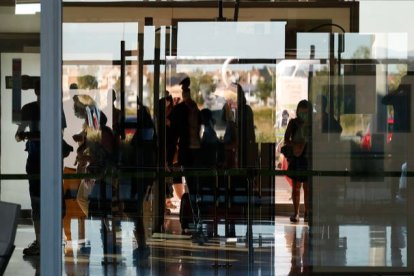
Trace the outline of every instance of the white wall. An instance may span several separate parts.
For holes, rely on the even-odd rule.
[[[28,15],[27,14],[23,15],[15,15],[14,5],[13,7],[0,7],[0,17],[1,21],[0,28],[0,32],[11,33],[15,32],[20,33],[40,33],[40,14]]]
[[[25,142],[16,143],[14,136],[18,126],[12,123],[12,89],[5,89],[5,76],[12,76],[12,59],[19,58],[22,60],[22,74],[40,76],[40,54],[6,53],[1,53],[1,94],[1,157],[1,174],[25,174],[25,168],[27,153],[24,151],[25,147]],[[11,180],[1,182],[1,200],[18,203],[21,204],[23,209],[30,209],[30,204],[28,186],[27,180]],[[33,90],[22,91],[22,105],[37,100]]]

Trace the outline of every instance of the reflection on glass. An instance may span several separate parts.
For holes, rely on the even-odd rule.
[[[273,273],[272,249],[277,249],[273,237],[278,234],[274,208],[281,206],[294,215],[284,232],[291,251],[290,273],[307,273],[310,265],[317,272],[330,272],[354,267],[407,266],[405,214],[409,161],[402,147],[407,145],[409,130],[411,97],[401,95],[409,94],[412,80],[405,67],[397,64],[379,65],[369,59],[375,57],[374,35],[344,36],[345,47],[338,62],[338,34],[318,33],[302,33],[298,35],[296,60],[285,59],[285,41],[280,38],[285,23],[180,22],[176,30],[146,26],[143,33],[144,45],[138,45],[138,27],[133,24],[85,25],[83,29],[68,23],[63,74],[63,106],[69,124],[64,136],[77,151],[65,159],[66,173],[87,173],[72,181],[65,180],[66,215],[64,219],[65,259],[69,270],[70,257],[83,258],[89,269],[102,261],[106,264],[126,264],[125,269],[151,271],[151,267],[161,267],[162,272],[199,272],[195,264],[205,265],[207,260],[212,260],[214,268],[237,266],[244,272],[253,269]],[[306,165],[297,170],[281,148],[284,144],[302,139],[307,141]],[[92,31],[98,34],[95,40],[86,39],[84,45],[76,45],[77,37],[89,36]],[[290,131],[290,139],[285,140],[285,131],[295,122],[307,124]],[[306,182],[306,200],[300,193],[299,182]],[[388,211],[381,218],[373,216],[378,207]],[[296,106],[303,100],[310,101],[305,112]],[[289,171],[287,175],[274,175],[275,167]],[[126,51],[121,53],[120,40],[126,40]],[[387,174],[392,170],[398,171],[398,178]],[[335,55],[331,55],[330,46],[334,46]],[[260,47],[252,47],[253,39]],[[106,26],[111,32],[101,32]]]
[[[183,22],[178,24],[178,35],[177,56],[181,57],[188,56],[194,56],[221,57],[230,56],[242,58],[268,59],[283,58],[285,55],[284,46],[285,48],[285,40],[284,32],[285,22],[190,22],[192,23]]]

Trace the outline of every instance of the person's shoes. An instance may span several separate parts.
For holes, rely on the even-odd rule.
[[[90,246],[86,246],[85,244],[81,245],[80,244],[79,250],[79,254],[82,255],[86,256],[90,255],[91,251],[91,247]]]
[[[40,254],[40,245],[37,240],[36,240],[32,242],[27,248],[23,249],[23,255],[28,256],[39,256]]]
[[[150,255],[150,248],[147,246],[143,247],[139,247],[133,250],[133,260],[135,261],[147,259]]]
[[[192,235],[192,232],[190,228],[186,228],[182,229],[181,235]]]
[[[291,216],[290,217],[290,222],[295,223],[299,222],[299,216],[297,215],[293,215]]]
[[[67,257],[73,257],[73,249],[72,245],[68,244],[66,244],[64,248],[64,256]]]
[[[395,198],[394,202],[397,204],[402,204],[406,202],[406,199],[400,195],[396,195]]]
[[[35,274],[33,275],[37,276],[40,275],[40,257],[38,256],[33,256],[23,255],[23,260],[28,263],[29,263],[31,267],[35,270]]]

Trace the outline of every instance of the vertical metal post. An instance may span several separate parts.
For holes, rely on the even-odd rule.
[[[62,156],[61,147],[62,141],[61,122],[62,118],[61,67],[62,62],[61,45],[61,0],[57,1],[41,0],[41,95],[41,105],[40,109],[41,117],[40,127],[41,133],[41,258],[40,262],[42,275],[62,275],[62,241],[61,237],[62,231],[61,225],[62,215]]]
[[[330,82],[328,83],[332,84],[334,79],[335,79],[335,58],[334,53],[335,37],[333,33],[329,34],[330,39],[330,43],[329,50],[330,55],[329,59],[330,71]],[[330,85],[329,94],[329,114],[333,116],[334,114],[334,95],[335,95],[334,91],[337,86],[333,85]]]
[[[143,83],[144,71],[143,73],[144,67],[144,63],[143,59],[144,53],[144,35],[143,33],[139,33],[138,36],[138,73],[139,71],[138,80],[138,100],[142,102],[143,100]]]
[[[157,190],[158,196],[157,198],[158,202],[156,209],[156,213],[157,217],[155,221],[155,227],[156,231],[160,230],[164,224],[165,198],[165,184],[165,177],[160,174],[161,170],[164,170],[165,164],[165,115],[166,117],[165,108],[165,100],[164,105],[160,105],[160,68],[161,64],[160,59],[161,37],[161,30],[155,33],[154,65],[154,110],[154,117],[157,118],[158,134],[158,154],[157,171],[158,179],[157,183],[158,185]]]
[[[314,232],[313,223],[313,212],[314,208],[313,207],[314,199],[313,194],[314,196],[314,190],[315,186],[313,184],[314,176],[308,176],[308,181],[309,189],[308,200],[310,208],[311,209],[307,210],[309,219],[308,224],[310,228],[309,231],[309,236],[313,237],[313,230]],[[312,85],[313,77],[313,64],[311,63],[309,67],[308,84],[308,98],[312,99],[313,93]],[[313,131],[312,119],[311,121],[310,132],[311,141],[310,145],[312,145],[308,148],[309,156],[313,156],[313,145],[312,141],[313,137]],[[312,61],[315,60],[315,45],[311,45],[310,50],[310,58]],[[312,243],[310,242],[307,245],[309,250],[303,254],[308,254],[307,258],[311,260],[310,252],[313,252],[311,248],[313,247]],[[309,170],[313,170],[313,159],[309,157],[308,163],[309,161]],[[295,231],[295,237],[296,235],[296,229]],[[313,240],[310,238],[309,241]],[[330,126],[327,127],[330,128]]]
[[[342,62],[341,57],[342,53],[344,50],[344,38],[345,34],[341,33],[343,34],[338,34],[338,42],[337,61],[337,66],[338,86],[337,109],[338,107],[337,114],[337,119],[338,123],[340,123],[340,119],[341,109],[340,105],[343,98],[343,80],[341,72]]]
[[[235,2],[234,17],[234,21],[236,22],[238,21],[239,9],[240,4],[240,0],[236,0]]]
[[[224,21],[223,14],[223,2],[224,1],[220,0],[218,2],[218,21]]]
[[[121,50],[121,55],[120,76],[120,98],[121,106],[120,104],[121,110],[121,123],[120,121],[121,127],[120,126],[121,133],[121,139],[124,140],[125,138],[125,87],[125,74],[126,58],[125,45],[125,41],[121,41],[121,46],[120,44]]]

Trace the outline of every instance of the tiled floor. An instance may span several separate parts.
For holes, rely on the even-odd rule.
[[[386,266],[403,267],[407,265],[406,232],[404,225],[396,224],[371,226],[367,225],[354,225],[326,226],[313,230],[313,239],[312,250],[309,249],[309,227],[302,222],[292,225],[287,217],[276,217],[276,224],[257,224],[253,225],[254,241],[254,253],[250,256],[244,240],[246,225],[236,225],[236,234],[239,238],[232,241],[221,238],[212,238],[202,245],[192,242],[190,237],[176,234],[179,230],[179,223],[176,216],[170,216],[167,220],[167,234],[155,233],[147,240],[152,251],[149,259],[134,265],[132,258],[132,250],[136,245],[133,236],[133,225],[129,222],[122,222],[121,226],[122,232],[117,232],[117,241],[120,246],[121,254],[117,255],[119,263],[102,265],[103,255],[99,221],[88,221],[86,227],[87,238],[91,245],[90,254],[80,254],[76,242],[76,234],[73,235],[72,254],[63,255],[62,275],[246,275],[249,268],[253,275],[307,275],[311,260],[320,267],[382,267]],[[22,250],[34,237],[32,228],[27,226],[19,226],[16,239],[16,248],[5,275],[34,275],[39,264],[39,257],[22,257]],[[223,235],[224,227],[219,225],[219,235]],[[72,225],[74,231],[77,225]],[[254,262],[248,262],[253,258]]]

